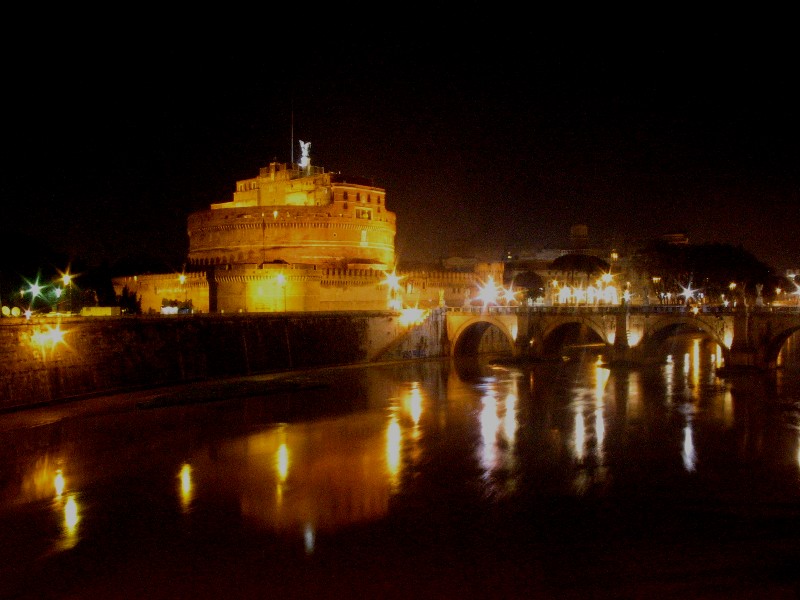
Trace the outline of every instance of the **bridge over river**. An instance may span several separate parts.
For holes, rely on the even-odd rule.
[[[577,332],[606,345],[612,362],[642,363],[654,359],[656,349],[669,338],[683,333],[700,333],[721,346],[726,367],[753,367],[761,369],[775,369],[780,350],[791,335],[800,329],[800,307],[745,307],[729,308],[713,306],[701,307],[653,305],[649,306],[617,306],[601,307],[587,306],[481,307],[447,308],[446,327],[452,356],[477,352],[487,330],[494,327],[514,355],[541,358],[556,354],[565,340]]]

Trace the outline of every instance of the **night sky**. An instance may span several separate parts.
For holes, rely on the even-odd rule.
[[[797,226],[800,221],[797,53],[794,39],[772,30],[756,36],[746,29],[729,29],[712,20],[692,28],[621,27],[588,35],[509,14],[487,16],[485,3],[465,3],[457,18],[434,15],[423,25],[417,16],[388,20],[377,14],[359,21],[327,15],[273,37],[255,15],[211,26],[214,14],[194,28],[139,17],[125,27],[61,27],[56,18],[41,34],[37,51],[19,60],[5,53],[5,169],[0,187],[5,215],[2,222],[6,261],[25,248],[7,248],[20,235],[88,264],[114,264],[144,257],[164,270],[180,270],[188,249],[186,222],[189,213],[232,198],[236,180],[252,177],[272,160],[287,162],[299,158],[298,140],[310,141],[313,165],[370,178],[387,191],[387,207],[398,215],[397,252],[401,262],[437,260],[455,249],[502,255],[503,250],[565,247],[571,224],[588,224],[591,245],[609,246],[683,230],[692,243],[718,242],[740,245],[777,270],[800,266]]]

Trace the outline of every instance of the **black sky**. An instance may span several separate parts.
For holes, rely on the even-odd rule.
[[[288,162],[300,139],[311,142],[312,163],[330,170],[369,177],[387,190],[387,205],[398,217],[397,253],[402,261],[437,259],[455,245],[484,249],[563,247],[571,224],[588,224],[591,243],[602,246],[684,230],[692,243],[719,242],[740,245],[777,269],[800,266],[800,244],[795,233],[800,219],[797,64],[796,40],[744,19],[735,31],[712,19],[702,26],[652,28],[648,19],[631,26],[581,33],[562,22],[555,32],[548,23],[509,13],[487,17],[485,3],[465,3],[461,13],[402,20],[357,13],[300,20],[294,28],[265,27],[264,14],[213,25],[214,15],[207,15],[201,27],[140,17],[126,28],[51,25],[32,53],[6,52],[5,167],[0,189],[4,204],[3,240],[21,232],[91,264],[148,256],[170,269],[180,269],[187,252],[186,219],[191,212],[231,198],[237,180],[253,176],[272,160]]]

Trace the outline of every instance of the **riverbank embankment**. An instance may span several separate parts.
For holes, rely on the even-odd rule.
[[[447,348],[443,311],[433,310],[422,324],[403,325],[399,313],[367,311],[319,313],[202,314],[198,315],[98,317],[43,317],[28,319],[0,319],[0,412],[101,394],[198,381],[325,366],[444,356]]]

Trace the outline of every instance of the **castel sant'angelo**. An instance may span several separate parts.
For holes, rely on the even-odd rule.
[[[396,216],[387,207],[386,190],[361,177],[345,176],[310,164],[309,143],[300,142],[302,157],[297,164],[272,162],[252,178],[238,181],[231,201],[211,204],[210,208],[188,215],[188,271],[183,273],[135,275],[114,279],[117,294],[125,287],[141,299],[142,312],[248,312],[385,310],[415,304],[425,308],[443,305],[450,300],[460,304],[476,283],[476,273],[405,273],[396,285],[395,258]]]

